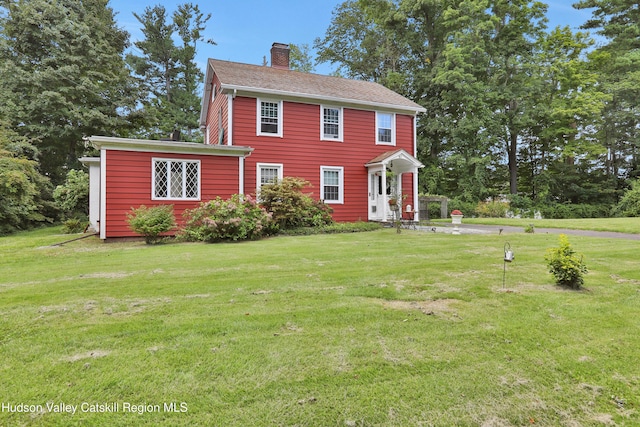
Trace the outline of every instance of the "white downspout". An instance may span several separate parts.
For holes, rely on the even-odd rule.
[[[413,196],[414,194],[413,207],[414,211],[416,212],[414,216],[414,220],[419,221],[419,206],[418,183],[418,178],[419,168],[416,167],[413,176]],[[414,115],[413,126],[414,150],[413,156],[417,159],[417,114]]]
[[[245,168],[245,157],[239,157],[239,193],[237,194],[244,195],[244,188]]]
[[[233,100],[236,95],[236,91],[234,88],[234,92],[233,95],[228,93],[227,98],[228,102],[227,111],[228,116],[227,121],[228,124],[227,143],[229,146],[233,145]]]
[[[99,225],[100,239],[105,240],[106,238],[106,229],[107,225],[106,220],[106,181],[107,159],[106,150],[101,148],[100,153],[101,160],[100,161],[100,188],[99,221]]]
[[[382,202],[383,210],[382,219],[385,223],[387,221],[389,216],[388,213],[389,206],[388,201],[388,196],[386,191],[387,187],[386,179],[387,173],[387,167],[386,163],[382,163],[381,187],[380,191],[382,195]]]

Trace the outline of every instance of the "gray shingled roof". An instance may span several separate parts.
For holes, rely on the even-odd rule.
[[[220,80],[223,89],[236,89],[240,91],[254,92],[308,99],[313,99],[366,106],[406,110],[416,113],[426,111],[420,105],[381,85],[376,83],[301,72],[213,59],[209,59],[209,63]]]

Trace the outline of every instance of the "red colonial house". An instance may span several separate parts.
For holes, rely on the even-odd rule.
[[[140,205],[173,204],[178,218],[185,209],[218,196],[226,198],[234,194],[259,194],[261,186],[286,176],[301,177],[312,183],[312,194],[331,206],[335,221],[386,221],[392,217],[389,200],[401,194],[403,211],[413,211],[418,202],[417,191],[418,169],[423,166],[416,158],[416,115],[425,111],[423,107],[376,83],[298,72],[289,69],[289,45],[274,43],[271,51],[272,67],[260,66],[210,59],[207,66],[200,122],[205,138],[204,144],[169,141],[152,141],[90,136],[90,143],[100,150],[100,158],[83,158],[83,162],[90,167],[91,185],[90,220],[103,239],[133,236],[126,223],[126,213]]]

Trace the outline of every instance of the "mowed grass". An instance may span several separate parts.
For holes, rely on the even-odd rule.
[[[536,228],[555,228],[579,230],[586,230],[640,234],[640,217],[628,218],[605,218],[559,219],[505,218],[469,218],[465,217],[462,221],[466,224],[478,224],[501,225],[521,227],[532,225]],[[436,220],[436,222],[450,222],[450,218],[446,220]]]
[[[0,405],[42,405],[44,410],[36,413],[0,412],[0,425],[61,425],[123,426],[127,425],[296,426],[515,426],[534,425],[557,426],[640,425],[640,273],[638,241],[569,236],[574,249],[584,254],[589,271],[583,292],[555,287],[543,259],[546,248],[558,246],[557,234],[454,235],[390,230],[351,234],[277,238],[238,244],[168,244],[149,247],[140,242],[102,244],[93,237],[57,247],[46,246],[67,239],[56,227],[0,239]],[[76,414],[49,412],[46,402],[78,405]],[[515,262],[506,265],[506,281],[503,287],[503,246],[508,241],[515,253]],[[88,412],[97,405],[118,403],[117,412]]]

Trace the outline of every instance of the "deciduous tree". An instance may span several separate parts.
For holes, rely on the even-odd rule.
[[[38,167],[38,149],[24,138],[6,127],[0,122],[0,235],[28,228],[36,224],[53,220],[52,215],[51,203],[45,199],[47,193],[51,191],[49,179],[40,174]]]
[[[62,182],[68,168],[79,167],[77,159],[86,151],[81,137],[94,134],[108,135],[121,134],[138,125],[141,119],[137,109],[138,93],[123,60],[123,52],[127,44],[128,34],[116,25],[113,11],[106,0],[89,0],[80,2],[73,0],[0,0],[0,92],[4,95],[0,106],[0,115],[6,119],[10,127],[33,142],[41,152],[40,162],[44,173],[56,184]]]

